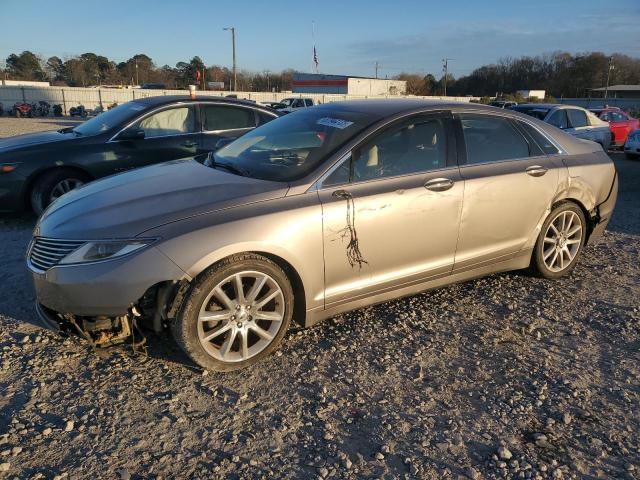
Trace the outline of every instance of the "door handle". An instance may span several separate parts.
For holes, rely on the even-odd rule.
[[[197,142],[191,141],[185,141],[180,145],[188,148],[195,147],[197,144]]]
[[[533,165],[526,168],[526,173],[534,177],[539,177],[544,175],[547,171],[547,169],[541,166],[537,165]]]
[[[447,178],[438,178],[427,181],[424,185],[424,187],[429,190],[437,192],[445,191],[449,189],[454,185],[453,181]]]

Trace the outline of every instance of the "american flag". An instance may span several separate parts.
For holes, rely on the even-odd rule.
[[[313,61],[315,65],[316,70],[317,69],[319,64],[318,58],[315,46],[313,48]]]

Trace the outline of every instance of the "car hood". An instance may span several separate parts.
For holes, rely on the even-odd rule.
[[[135,237],[152,228],[193,216],[227,208],[284,196],[289,188],[287,184],[266,181],[239,176],[206,166],[192,159],[183,159],[156,165],[108,177],[88,184],[61,197],[48,208],[38,222],[34,235],[54,238],[87,240]]]
[[[48,131],[26,134],[0,139],[0,152],[12,150],[23,147],[40,144],[67,140],[71,140],[77,138],[73,133],[63,133],[54,130],[52,131]]]

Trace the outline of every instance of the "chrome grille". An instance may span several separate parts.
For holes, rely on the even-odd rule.
[[[65,240],[40,237],[35,237],[28,254],[30,264],[37,270],[45,271],[56,265],[67,255],[87,242],[75,240]]]

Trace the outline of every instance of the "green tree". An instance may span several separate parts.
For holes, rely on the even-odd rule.
[[[42,68],[40,59],[33,53],[29,51],[24,51],[18,55],[14,54],[9,55],[6,60],[6,69],[10,78],[14,79],[34,81],[42,81],[46,79],[46,75]]]

